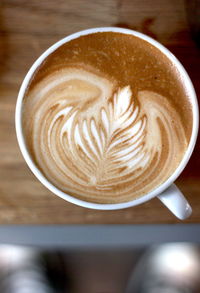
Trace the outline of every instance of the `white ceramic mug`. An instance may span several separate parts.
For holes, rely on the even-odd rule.
[[[189,204],[183,195],[175,185],[174,182],[181,173],[187,164],[191,156],[197,139],[199,118],[197,98],[196,97],[195,91],[191,81],[187,73],[181,64],[171,52],[158,42],[143,34],[132,30],[110,27],[106,27],[104,28],[95,28],[86,30],[70,35],[59,41],[52,46],[41,55],[32,66],[26,76],[21,86],[18,97],[16,108],[16,115],[15,117],[17,138],[22,153],[28,165],[37,178],[52,192],[65,200],[83,207],[102,210],[115,210],[135,206],[145,202],[157,196],[168,208],[175,215],[180,219],[185,219],[191,214],[192,210]],[[65,193],[57,188],[45,178],[45,177],[36,166],[31,157],[26,146],[23,134],[22,121],[22,115],[23,99],[28,83],[37,69],[48,55],[49,55],[59,47],[65,43],[84,35],[86,35],[98,32],[110,32],[116,32],[133,35],[142,39],[150,43],[156,47],[170,59],[175,64],[177,69],[181,74],[184,83],[187,89],[192,106],[193,120],[193,125],[191,138],[186,152],[180,164],[173,174],[161,185],[149,193],[137,199],[134,199],[128,202],[112,204],[102,204],[87,202],[76,198]]]

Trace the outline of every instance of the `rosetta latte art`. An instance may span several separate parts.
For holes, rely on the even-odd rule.
[[[149,192],[167,179],[178,166],[187,147],[187,143],[181,121],[174,109],[165,97],[151,91],[139,91],[137,97],[133,97],[130,85],[119,88],[115,82],[99,76],[86,70],[75,68],[67,68],[60,72],[56,72],[45,78],[30,91],[25,103],[24,127],[28,145],[36,163],[45,176],[56,186],[67,193],[84,200],[101,203],[112,203],[128,201]]]

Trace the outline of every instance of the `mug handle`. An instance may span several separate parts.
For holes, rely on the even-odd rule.
[[[177,187],[175,184],[173,184],[168,188],[165,191],[159,195],[158,196],[158,197],[165,206],[178,218],[182,220],[186,219],[187,218],[191,215],[192,211],[192,209],[191,207],[182,193]]]

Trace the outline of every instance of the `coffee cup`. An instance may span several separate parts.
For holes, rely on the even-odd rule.
[[[17,137],[20,148],[26,162],[31,170],[41,183],[58,196],[74,204],[87,208],[102,210],[114,210],[126,208],[141,204],[155,197],[159,198],[166,207],[176,216],[180,219],[184,219],[188,217],[193,210],[179,189],[175,186],[174,182],[181,173],[187,164],[192,154],[197,138],[199,117],[197,100],[194,88],[190,79],[184,68],[173,54],[161,44],[149,37],[141,33],[132,30],[112,27],[106,27],[104,28],[95,28],[86,30],[70,35],[59,41],[42,54],[32,66],[26,76],[21,86],[17,100],[15,121]],[[79,198],[72,192],[68,192],[58,187],[54,181],[48,178],[35,162],[34,157],[31,153],[27,143],[27,136],[25,139],[23,118],[24,112],[24,100],[31,83],[35,78],[35,73],[40,71],[40,66],[59,48],[73,40],[86,36],[90,36],[97,33],[118,33],[127,36],[132,36],[148,43],[152,48],[154,47],[174,65],[176,69],[181,75],[182,82],[186,88],[190,102],[192,117],[190,138],[185,152],[177,166],[162,183],[137,197],[120,202],[95,202],[84,198]],[[107,86],[107,92],[111,91],[105,78],[99,77],[90,72],[84,71],[73,67],[74,73],[76,77],[81,75],[82,83],[82,87],[88,87],[85,84],[86,80],[83,76],[88,74],[91,78],[99,87],[103,87]],[[127,86],[115,93],[115,101],[119,95],[123,95],[130,96],[130,88]],[[159,101],[160,95],[156,94],[151,96]],[[68,88],[72,89],[74,85],[77,90],[73,80],[73,84],[69,84]],[[77,171],[76,166],[73,166],[73,172]],[[71,74],[71,68],[65,74]],[[93,134],[96,130],[93,123]],[[142,91],[143,96],[146,95],[146,91]],[[170,107],[166,101],[166,109]],[[173,126],[170,126],[171,131],[173,131]],[[96,94],[96,88],[92,88]],[[94,142],[98,145],[98,139]],[[97,178],[91,178],[94,182]],[[126,109],[131,109],[128,105]],[[44,85],[39,84],[40,88]],[[87,189],[84,191],[87,193]],[[92,92],[90,91],[88,95]]]

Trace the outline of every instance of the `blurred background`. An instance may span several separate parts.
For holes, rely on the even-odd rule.
[[[46,249],[4,245],[0,245],[0,289],[2,293],[92,293],[98,292],[105,293],[200,293],[200,246],[196,244],[182,243],[168,243],[160,245],[119,248],[96,248],[92,247],[64,249]]]
[[[200,91],[199,75],[200,61],[199,38],[200,0],[127,0],[28,0],[0,0],[0,7],[0,203],[0,224],[5,226],[0,227],[0,293],[46,293],[50,292],[101,293],[177,293],[200,292],[199,285],[200,273],[199,269],[200,215],[200,143],[199,138],[194,153],[187,167],[176,182],[189,201],[193,209],[193,215],[182,224],[156,199],[137,207],[118,211],[94,211],[72,205],[53,195],[35,179],[27,167],[19,151],[15,135],[14,118],[15,105],[20,85],[26,73],[34,61],[51,45],[67,35],[87,28],[105,26],[115,26],[133,29],[145,33],[165,45],[182,63],[188,72],[198,95]],[[76,237],[75,247],[71,239],[72,235],[67,231],[56,234],[57,229],[45,229],[38,234],[32,233],[32,226],[28,226],[22,235],[16,224],[37,225],[38,230],[42,224],[54,225],[89,224],[81,235],[76,225],[70,227]],[[117,238],[112,233],[116,227],[108,224],[128,224],[132,228],[124,233],[125,226],[116,231]],[[109,227],[107,234],[93,234],[95,229],[93,224],[101,224],[103,230]],[[110,243],[103,245],[103,241],[110,235]],[[40,239],[45,239],[45,245],[41,245]],[[143,224],[135,230],[135,224]],[[169,224],[167,231],[163,225]],[[99,248],[98,243],[102,243]]]

